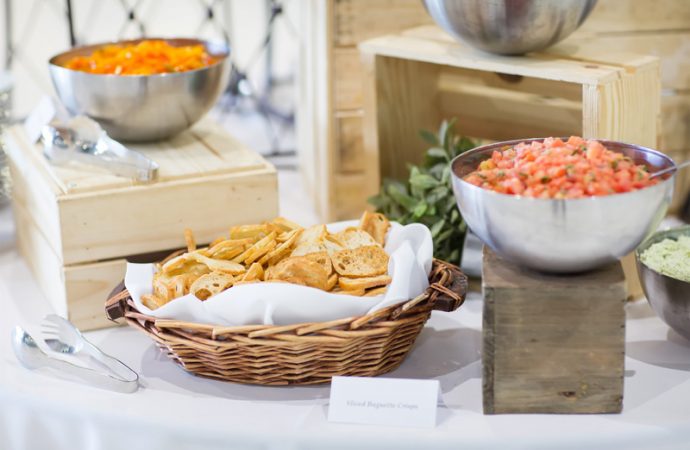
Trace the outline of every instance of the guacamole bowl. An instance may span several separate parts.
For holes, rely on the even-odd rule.
[[[638,247],[635,253],[638,273],[647,299],[654,312],[670,327],[685,338],[690,340],[690,282],[675,278],[650,267],[650,265],[655,265],[652,260],[647,260],[643,255],[650,247],[666,239],[676,240],[681,236],[690,236],[690,226],[684,226],[678,228],[657,232]],[[674,261],[674,264],[683,264],[690,268],[690,261]],[[646,259],[647,263],[642,262]]]

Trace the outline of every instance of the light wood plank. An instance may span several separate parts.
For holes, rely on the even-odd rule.
[[[615,79],[621,71],[619,67],[600,64],[594,65],[574,59],[561,58],[542,54],[532,54],[527,57],[511,57],[489,54],[475,50],[464,44],[453,41],[422,39],[405,35],[392,35],[376,38],[359,44],[360,51],[377,55],[418,61],[484,71],[534,77],[550,80],[593,85],[609,82]],[[428,28],[438,33],[443,34],[439,28]]]
[[[686,29],[690,29],[690,3],[686,0],[598,0],[596,6],[582,26],[581,30],[593,32],[619,32],[660,31]]]
[[[662,92],[661,103],[661,118],[658,148],[663,152],[675,151],[690,150],[690,93],[674,95],[665,95]]]
[[[144,144],[125,144],[131,149],[139,151],[159,164],[159,182],[187,179],[205,175],[224,174],[255,170],[264,166],[262,158],[256,153],[251,151],[217,125],[205,118],[192,128],[166,141]],[[104,168],[74,161],[58,166],[51,165],[42,155],[43,149],[41,143],[31,147],[36,160],[67,193],[82,193],[137,185],[134,180],[114,175]],[[15,127],[13,133],[16,137],[24,131],[19,127]]]
[[[420,1],[414,0],[334,0],[334,28],[333,39],[336,46],[348,46],[355,45],[363,40],[382,35],[395,32],[422,24],[433,23],[431,18]]]
[[[596,54],[605,62],[613,56],[621,56],[633,54],[657,56],[661,61],[661,75],[662,87],[666,89],[683,90],[690,89],[690,29],[683,31],[672,31],[661,33],[639,33],[635,32],[615,34],[595,34],[584,32],[577,32],[563,42],[552,48],[548,52],[565,52],[575,57],[582,56],[592,60]]]
[[[333,78],[334,100],[334,107],[336,111],[361,109],[363,104],[363,91],[362,68],[358,50],[357,47],[343,47],[333,49]]]
[[[337,155],[338,159],[336,173],[362,173],[365,169],[367,163],[364,154],[362,128],[362,112],[358,111],[353,113],[339,114],[335,118]]]
[[[336,190],[335,188],[336,201],[339,206],[335,218],[337,220],[345,220],[358,219],[364,210],[371,209],[367,203],[367,198],[376,193],[367,192],[367,188],[366,175],[359,173],[353,173],[351,174],[336,174]]]
[[[13,215],[17,232],[17,248],[36,280],[37,284],[57,314],[64,316],[68,313],[63,270],[61,259],[55,252],[45,235],[41,231],[24,205],[15,200],[13,202]]]
[[[62,252],[65,264],[99,260],[178,247],[183,244],[183,232],[185,228],[192,228],[199,242],[207,242],[224,233],[230,225],[256,223],[273,218],[278,215],[277,180],[275,169],[270,165],[261,170],[232,174],[209,176],[202,178],[103,191],[92,194],[74,194],[60,200],[60,213],[62,236]]]

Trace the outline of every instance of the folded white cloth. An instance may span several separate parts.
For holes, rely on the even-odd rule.
[[[201,323],[231,326],[254,324],[268,324],[283,325],[308,322],[320,322],[359,316],[414,298],[424,292],[428,286],[428,275],[432,267],[433,251],[431,233],[427,227],[421,224],[401,225],[393,222],[386,239],[385,250],[390,256],[388,271],[393,280],[384,295],[369,297],[360,297],[336,294],[305,286],[286,283],[256,283],[237,285],[204,301],[200,300],[193,295],[188,295],[175,299],[155,310],[151,310],[142,304],[141,295],[152,293],[152,281],[155,268],[153,264],[128,264],[124,283],[139,311],[154,317]],[[357,226],[357,221],[347,221],[327,225],[329,232],[337,232],[349,226]]]

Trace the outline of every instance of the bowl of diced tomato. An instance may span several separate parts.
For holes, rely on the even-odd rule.
[[[667,210],[672,198],[674,178],[673,174],[657,177],[649,176],[655,172],[676,166],[671,158],[653,149],[614,141],[586,139],[574,136],[569,138],[540,138],[500,142],[482,146],[461,154],[452,161],[453,189],[459,209],[471,230],[500,256],[529,268],[551,273],[574,273],[590,270],[615,261],[633,250],[656,229]]]

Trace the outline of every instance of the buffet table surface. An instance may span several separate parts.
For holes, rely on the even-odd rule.
[[[43,316],[52,311],[15,248],[11,211],[6,206],[0,210],[0,359],[0,449],[106,449],[129,448],[161,449],[344,448],[576,448],[690,448],[690,343],[672,331],[654,315],[643,299],[628,304],[624,412],[618,415],[483,415],[481,392],[481,322],[482,302],[480,292],[472,292],[463,306],[454,313],[434,312],[405,363],[387,376],[399,378],[439,379],[441,388],[437,425],[434,429],[383,427],[329,423],[327,419],[329,387],[259,387],[220,382],[191,376],[167,359],[146,336],[128,326],[86,333],[89,340],[123,361],[141,374],[141,388],[135,394],[120,394],[70,382],[24,369],[15,358],[10,347],[10,330],[19,323],[36,334]]]

